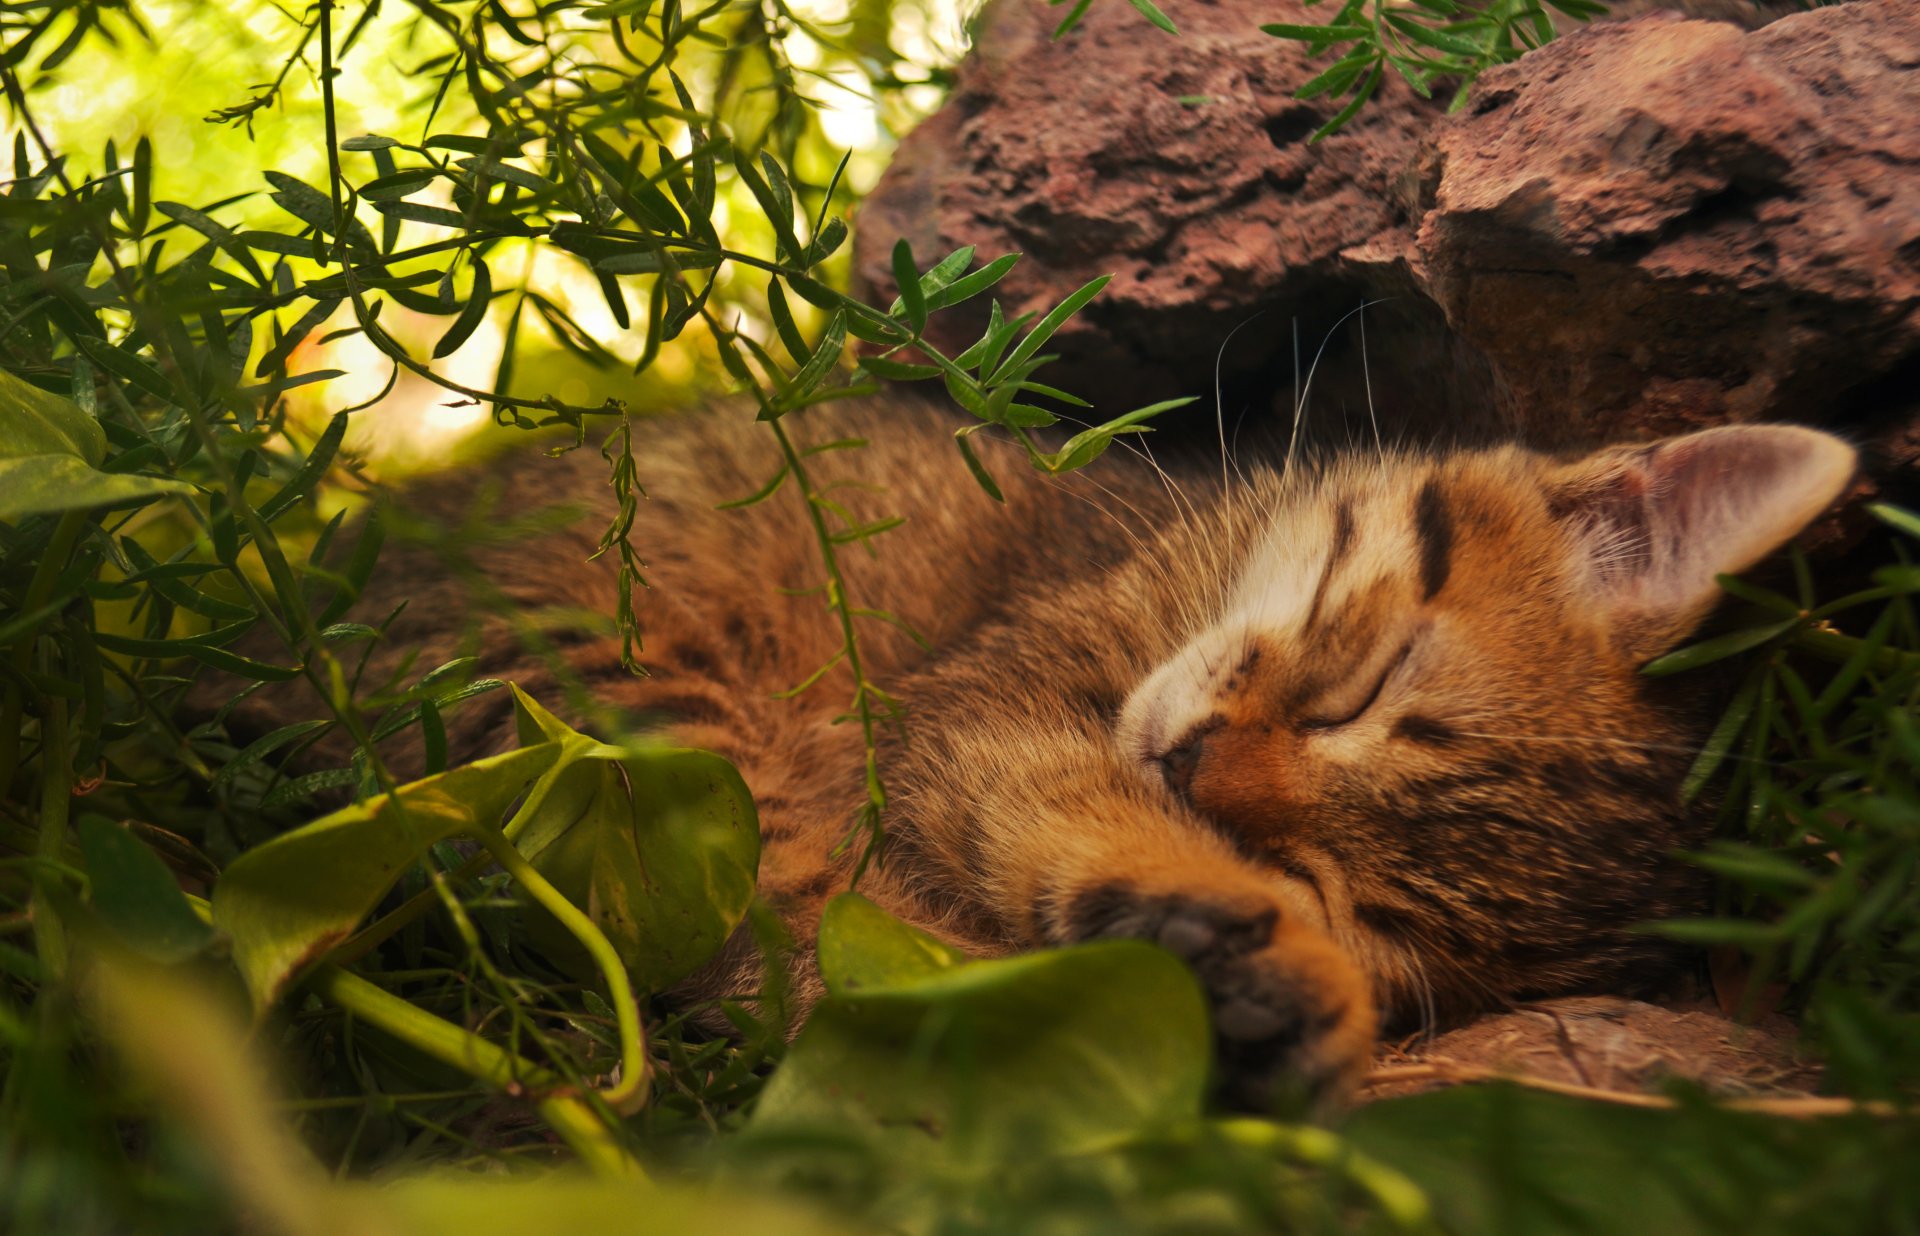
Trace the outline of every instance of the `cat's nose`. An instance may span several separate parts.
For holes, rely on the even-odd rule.
[[[1205,731],[1196,730],[1183,739],[1181,743],[1159,757],[1165,780],[1170,789],[1183,797],[1188,794],[1197,767],[1200,760],[1205,739]]]

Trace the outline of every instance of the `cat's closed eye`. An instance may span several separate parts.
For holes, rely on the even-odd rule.
[[[1310,731],[1322,731],[1338,729],[1358,721],[1378,702],[1388,682],[1406,663],[1414,643],[1410,639],[1398,649],[1377,673],[1357,675],[1332,696],[1315,704],[1299,721],[1300,728]]]

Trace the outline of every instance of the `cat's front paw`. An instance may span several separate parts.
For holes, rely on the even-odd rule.
[[[1072,897],[1063,916],[1065,933],[1074,939],[1129,938],[1155,942],[1189,962],[1208,994],[1215,1033],[1221,1098],[1234,1107],[1265,1112],[1290,1091],[1319,1098],[1348,1089],[1369,1062],[1376,1033],[1376,1015],[1366,979],[1356,964],[1316,927],[1291,920],[1272,899],[1256,893],[1150,891],[1131,884],[1106,884]]]

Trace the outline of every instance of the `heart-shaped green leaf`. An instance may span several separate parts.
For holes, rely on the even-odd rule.
[[[714,956],[745,915],[756,886],[759,851],[758,823],[751,797],[735,768],[719,755],[690,749],[613,746],[577,733],[515,687],[522,740],[557,742],[564,755],[531,790],[507,833],[555,888],[590,915],[618,952],[638,988],[656,992],[668,989]],[[535,906],[526,919],[530,936],[558,964],[587,981],[598,973],[574,937]]]
[[[479,761],[400,787],[399,791],[347,807],[242,854],[221,874],[211,898],[215,923],[232,937],[234,959],[259,1011],[271,1005],[288,985],[349,936],[390,887],[432,844],[470,830],[476,821],[493,824],[536,778],[563,756],[559,743],[543,743]]]
[[[167,479],[101,472],[96,468],[107,452],[104,433],[96,420],[75,403],[34,386],[4,371],[0,371],[0,520],[15,521],[27,516],[111,505],[192,489],[186,483]]]
[[[822,916],[817,947],[818,964],[830,994],[847,997],[867,990],[884,989],[938,974],[968,961],[966,955],[890,915],[863,896],[852,892],[840,895],[828,904]]]
[[[961,962],[908,927],[880,923],[880,910],[856,899],[837,900],[823,929],[822,960],[834,993],[822,1001],[762,1095],[752,1123],[757,1132],[832,1128],[866,1135],[883,1154],[936,1158],[961,1171],[981,1172],[1028,1150],[1072,1154],[1200,1116],[1209,1057],[1208,1019],[1199,986],[1186,966],[1161,949],[1135,941],[1111,941],[996,960]]]

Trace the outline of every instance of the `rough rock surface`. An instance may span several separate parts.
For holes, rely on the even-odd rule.
[[[904,234],[927,260],[961,244],[1028,255],[1005,286],[1009,312],[1046,306],[1100,272],[1117,278],[1057,346],[1065,357],[1048,379],[1095,397],[1104,413],[1173,393],[1210,393],[1220,364],[1228,414],[1291,407],[1295,373],[1325,347],[1312,386],[1318,433],[1364,430],[1369,398],[1390,436],[1517,434],[1547,444],[1666,431],[1727,420],[1794,419],[1853,426],[1901,465],[1920,457],[1920,160],[1920,6],[1908,0],[1865,0],[1788,17],[1756,31],[1659,11],[1579,30],[1482,80],[1468,109],[1453,118],[1393,81],[1349,130],[1311,147],[1306,139],[1333,108],[1289,98],[1322,64],[1258,32],[1260,22],[1316,20],[1297,0],[1173,0],[1182,38],[1160,35],[1123,4],[1095,5],[1081,29],[1057,45],[1048,38],[1055,11],[1006,0],[992,8],[948,107],[913,134],[864,210],[855,269],[875,289],[888,288],[887,249]],[[941,342],[963,347],[978,321],[953,320]],[[1352,309],[1367,300],[1365,354]]]
[[[1683,1079],[1724,1096],[1791,1096],[1809,1093],[1819,1081],[1819,1070],[1793,1052],[1792,1026],[1776,1016],[1757,1026],[1742,1026],[1714,1012],[1672,1010],[1637,1001],[1608,997],[1583,997],[1544,1002],[1507,1014],[1487,1017],[1407,1050],[1386,1054],[1364,1096],[1370,1099],[1390,1097],[1499,1074],[1617,1093],[1656,1093],[1670,1080]]]
[[[1246,323],[1224,361],[1227,377],[1272,388],[1292,364],[1288,316],[1305,311],[1302,338],[1315,339],[1365,293],[1345,279],[1342,251],[1370,243],[1403,246],[1406,218],[1393,182],[1409,174],[1420,140],[1443,109],[1391,80],[1353,125],[1315,146],[1307,139],[1338,107],[1290,96],[1325,66],[1258,30],[1262,22],[1307,22],[1319,15],[1296,0],[1176,0],[1167,8],[1183,32],[1177,39],[1147,26],[1127,4],[1101,3],[1063,41],[1050,38],[1060,11],[1022,0],[989,6],[948,104],[907,138],[858,220],[856,274],[891,295],[890,248],[903,235],[927,262],[964,243],[977,245],[983,257],[1019,250],[1024,261],[1002,286],[1008,315],[1047,307],[1100,273],[1116,276],[1102,296],[1048,348],[1066,357],[1048,373],[1111,410],[1211,387],[1213,365],[1227,335]],[[949,313],[937,341],[956,350],[977,337],[984,311],[977,317]]]
[[[1577,436],[1771,418],[1851,419],[1842,394],[1920,354],[1920,21],[1920,7],[1903,0],[1876,0],[1792,17],[1755,32],[1660,14],[1583,31],[1484,78],[1467,113],[1436,128],[1422,157],[1419,228],[1410,261],[1453,327],[1488,358],[1526,426],[1561,425]]]

